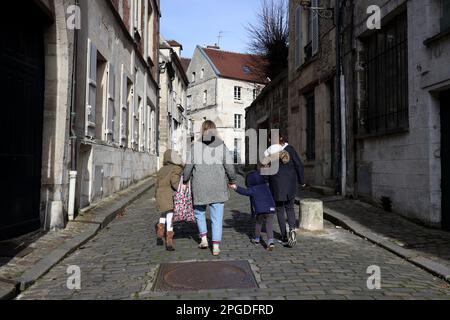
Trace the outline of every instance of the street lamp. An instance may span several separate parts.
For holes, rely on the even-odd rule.
[[[312,5],[312,1],[310,0],[301,0],[300,3],[302,7],[306,10],[309,10],[315,14],[322,18],[328,19],[332,19],[334,15],[334,10],[333,8],[313,7]]]

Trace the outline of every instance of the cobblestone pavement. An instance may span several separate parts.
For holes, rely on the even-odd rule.
[[[387,212],[370,204],[365,203],[357,200],[344,200],[340,201],[327,202],[326,206],[341,213],[367,228],[371,231],[385,238],[406,249],[410,249],[414,251],[419,255],[426,257],[450,268],[450,232],[428,228],[412,222],[396,214]]]
[[[151,199],[154,191],[150,191],[140,199],[128,207],[125,213],[85,246],[63,261],[33,286],[22,294],[17,299],[190,299],[198,300],[209,299],[406,299],[439,299],[450,300],[450,289],[447,283],[408,263],[396,256],[346,231],[327,224],[324,233],[302,233],[299,237],[299,243],[293,250],[277,245],[275,252],[268,253],[261,247],[256,247],[249,242],[253,227],[250,217],[248,199],[236,195],[227,203],[222,254],[219,259],[212,257],[210,252],[197,249],[196,228],[191,226],[176,226],[176,252],[170,253],[156,246],[153,227],[158,217],[155,213],[155,203]],[[161,293],[150,290],[160,263],[188,261],[203,261],[228,260],[249,260],[254,270],[260,289],[251,289]],[[67,267],[75,264],[81,268],[81,291],[67,290]],[[367,268],[374,264],[381,268],[381,290],[367,290]]]

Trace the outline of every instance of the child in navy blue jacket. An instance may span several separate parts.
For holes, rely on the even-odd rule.
[[[274,249],[274,243],[273,220],[276,213],[276,206],[269,188],[263,176],[258,171],[254,171],[248,175],[246,181],[247,189],[238,186],[234,184],[230,185],[231,188],[241,195],[251,197],[251,208],[253,217],[256,218],[255,238],[252,243],[258,244],[260,243],[263,224],[265,224],[268,238],[268,250],[271,251]]]

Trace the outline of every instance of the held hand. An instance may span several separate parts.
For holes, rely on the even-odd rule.
[[[237,185],[235,184],[229,184],[229,188],[233,190],[237,190]]]

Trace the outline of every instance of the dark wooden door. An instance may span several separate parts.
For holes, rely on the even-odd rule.
[[[441,177],[442,199],[442,227],[446,230],[450,230],[450,91],[447,91],[441,94],[441,162],[442,172]]]
[[[40,215],[41,163],[44,89],[44,54],[43,23],[38,10],[31,1],[15,2],[21,4],[23,8],[11,8],[2,11],[1,17],[0,40],[0,96],[1,100],[0,133],[0,167],[2,172],[1,185],[0,218],[0,239],[11,238],[40,228]]]

